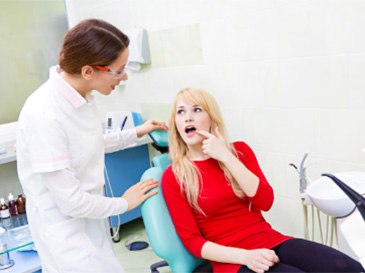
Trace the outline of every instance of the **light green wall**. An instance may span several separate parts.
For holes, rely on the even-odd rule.
[[[202,45],[201,44],[200,29],[198,24],[194,24],[192,25],[176,27],[163,30],[150,32],[149,36],[151,49],[152,67],[166,67],[190,65],[202,65],[203,63]]]
[[[16,162],[11,162],[4,164],[0,165],[0,197],[6,199],[9,193],[11,193],[15,196],[16,196],[21,193],[23,193],[17,174]]]
[[[0,0],[0,58],[1,62],[0,69],[0,124],[17,120],[21,108],[27,96],[31,93],[48,78],[48,67],[58,63],[58,56],[64,34],[67,30],[67,19],[63,0],[45,0],[41,1],[31,0]]]
[[[67,30],[67,19],[63,0],[45,0],[41,1],[29,0],[0,0],[0,124],[9,122],[16,121],[21,108],[27,96],[31,93],[48,78],[48,70],[51,65],[57,64],[58,60],[58,56],[64,34]],[[10,191],[15,195],[22,192],[21,187],[17,176],[16,165],[16,161],[0,165],[0,196],[5,198]]]

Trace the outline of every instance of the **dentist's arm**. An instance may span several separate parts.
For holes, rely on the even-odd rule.
[[[108,134],[104,134],[104,149],[106,153],[109,153],[121,150],[130,145],[134,144],[138,142],[138,138],[142,137],[146,134],[154,130],[166,130],[168,129],[165,123],[152,120],[150,120],[134,128],[126,129],[122,131],[115,132]]]
[[[162,130],[166,131],[168,128],[164,122],[154,121],[155,120],[151,120],[147,121],[141,125],[136,127],[137,137],[141,137],[150,132],[156,130]]]
[[[115,215],[121,214],[134,208],[141,204],[146,199],[157,193],[156,187],[158,186],[158,183],[152,179],[147,179],[137,183],[126,190],[122,197],[107,197],[100,194],[94,194],[87,192],[81,188],[81,182],[70,168],[61,170],[38,174],[47,188],[57,206],[61,211],[65,215],[73,217],[83,217],[95,219],[100,219]]]

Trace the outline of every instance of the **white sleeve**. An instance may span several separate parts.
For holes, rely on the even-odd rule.
[[[97,194],[93,194],[83,191],[80,187],[80,181],[75,176],[73,172],[69,169],[60,170],[41,174],[43,180],[53,199],[63,214],[72,217],[83,217],[97,219],[106,218],[113,215],[117,215],[126,212],[128,208],[128,203],[123,197],[115,198],[107,197]]]
[[[27,125],[27,129],[22,131],[23,139],[26,139],[25,145],[29,152],[30,159],[34,172],[50,172],[70,167],[70,157],[67,145],[67,137],[61,124],[51,117],[43,117],[37,116],[32,122],[32,124]]]
[[[126,147],[133,144],[136,144],[138,140],[137,133],[135,128],[130,128],[132,129],[128,129],[121,131],[115,132],[107,134],[104,135],[104,145],[105,153],[109,153],[121,150]]]

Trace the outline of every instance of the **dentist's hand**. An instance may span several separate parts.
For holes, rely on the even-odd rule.
[[[202,143],[202,149],[203,153],[219,161],[221,161],[225,162],[232,154],[230,150],[228,149],[226,145],[223,137],[220,133],[218,128],[216,128],[215,131],[216,136],[204,130],[200,130],[195,133],[197,133],[205,138]]]
[[[244,264],[251,270],[257,273],[263,273],[266,271],[268,271],[270,267],[279,262],[279,258],[278,257],[274,251],[269,249],[257,249],[253,250],[248,250],[245,256],[244,260],[245,260],[243,264]]]
[[[154,130],[162,130],[167,131],[168,129],[167,125],[163,122],[156,121],[152,120],[148,120],[150,121],[147,121],[141,125],[136,127],[137,135],[139,137],[141,137],[150,132]]]
[[[157,194],[158,190],[156,190],[150,191],[150,190],[155,188],[159,185],[157,181],[150,178],[139,182],[132,186],[128,189],[125,192],[122,196],[128,203],[128,211],[133,209],[138,206],[144,201],[148,198],[156,194]]]

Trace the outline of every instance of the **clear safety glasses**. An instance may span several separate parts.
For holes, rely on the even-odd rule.
[[[115,71],[109,68],[103,66],[97,65],[92,65],[92,67],[96,68],[96,69],[110,73],[115,79],[122,79],[127,73],[127,66],[125,66],[122,70],[118,71]]]

